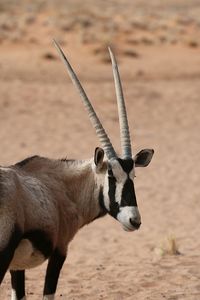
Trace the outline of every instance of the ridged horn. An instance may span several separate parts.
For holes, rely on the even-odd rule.
[[[124,159],[128,158],[132,158],[131,141],[130,137],[128,121],[125,103],[123,93],[120,77],[117,62],[113,53],[109,47],[109,51],[112,64],[113,74],[114,78],[116,95],[117,99],[118,110],[120,129],[121,146],[122,150],[122,156]]]
[[[91,122],[96,131],[96,133],[100,141],[108,159],[116,158],[116,154],[114,149],[107,134],[104,129],[98,117],[95,112],[93,107],[84,90],[78,78],[67,59],[64,53],[61,48],[55,40],[53,40],[55,46],[59,53],[62,60],[67,68],[68,73],[73,83],[77,89],[81,97],[83,103],[88,113]]]

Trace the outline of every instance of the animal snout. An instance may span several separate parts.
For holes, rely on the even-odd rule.
[[[138,220],[132,219],[130,217],[130,222],[132,226],[136,229],[139,229],[140,225],[141,227],[141,222],[136,221]]]

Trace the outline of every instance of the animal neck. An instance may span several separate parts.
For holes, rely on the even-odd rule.
[[[104,176],[95,173],[93,164],[93,160],[78,161],[78,160],[65,163],[65,183],[67,188],[66,193],[68,198],[75,209],[77,213],[79,220],[79,225],[80,227],[93,221],[93,220],[106,214],[106,212],[101,206],[99,202],[100,192],[101,194],[101,188],[104,180]]]

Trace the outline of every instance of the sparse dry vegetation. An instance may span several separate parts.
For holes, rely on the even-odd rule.
[[[163,256],[170,255],[179,255],[181,254],[179,250],[178,243],[176,237],[174,235],[170,235],[163,241],[162,242],[160,246],[155,248],[155,253],[163,257]]]
[[[136,45],[181,44],[196,48],[199,46],[200,41],[199,26],[199,15],[200,11],[199,6],[195,7],[195,13],[188,8],[187,16],[181,13],[182,6],[178,3],[176,8],[169,4],[162,7],[160,0],[154,0],[151,9],[145,11],[145,5],[136,1],[135,3],[125,0],[122,5],[117,0],[115,5],[108,3],[105,10],[103,2],[97,0],[93,6],[91,0],[81,2],[77,5],[76,1],[44,1],[40,0],[34,1],[28,1],[20,0],[17,6],[15,1],[0,1],[0,42],[8,40],[14,43],[25,42],[31,42],[29,37],[26,33],[31,31],[33,35],[32,38],[37,38],[38,32],[34,32],[34,27],[40,27],[44,33],[48,34],[51,31],[54,36],[63,37],[66,42],[69,35],[74,32],[78,33],[80,37],[80,41],[83,45],[104,46],[106,37],[111,41],[118,40],[118,44],[123,45],[125,49],[124,53],[131,51],[127,48],[126,43]],[[104,56],[101,61],[106,61]],[[13,35],[13,29],[16,33]],[[194,37],[190,40],[191,35]]]

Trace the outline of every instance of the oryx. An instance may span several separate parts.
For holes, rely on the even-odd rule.
[[[122,153],[120,158],[116,153],[84,90],[58,43],[54,42],[67,68],[68,73],[79,92],[90,119],[102,146],[95,149],[94,158],[87,160],[57,160],[36,156],[28,158],[12,166],[0,168],[0,284],[7,270],[10,270],[12,287],[12,300],[25,300],[25,270],[39,265],[48,258],[48,263],[43,294],[43,300],[53,300],[60,271],[65,260],[69,243],[80,228],[107,213],[120,222],[126,231],[133,231],[140,228],[141,219],[137,204],[134,186],[135,167],[146,167],[150,162],[154,153],[153,149],[146,149],[141,151],[133,157],[126,110],[117,64],[112,52],[109,48],[113,70],[117,99],[119,118]],[[107,158],[104,159],[104,152]]]

